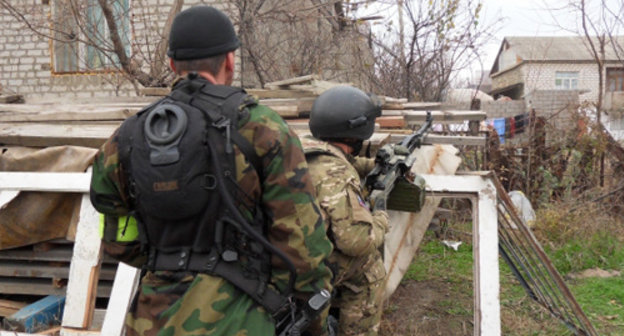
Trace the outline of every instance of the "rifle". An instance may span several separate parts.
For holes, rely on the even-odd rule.
[[[315,320],[329,303],[331,296],[328,290],[323,289],[311,297],[304,306],[298,309],[294,307],[288,312],[280,318],[277,318],[276,327],[276,334],[280,336],[301,336],[310,323]]]
[[[364,182],[364,186],[368,192],[369,200],[372,201],[382,198],[387,200],[387,209],[396,210],[414,212],[418,212],[424,203],[424,180],[419,176],[413,174],[410,170],[416,158],[413,154],[414,150],[420,147],[423,137],[431,127],[432,121],[431,111],[427,111],[426,121],[416,132],[407,136],[397,144],[385,144],[377,153],[375,159],[375,166],[371,172],[367,175]],[[414,203],[414,199],[419,200]]]

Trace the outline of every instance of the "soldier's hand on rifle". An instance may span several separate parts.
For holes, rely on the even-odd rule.
[[[378,195],[373,198],[372,210],[375,211],[385,211],[386,209],[386,195],[382,193],[379,193]]]

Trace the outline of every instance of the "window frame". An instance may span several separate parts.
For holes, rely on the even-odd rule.
[[[605,76],[606,80],[605,91],[608,92],[620,92],[624,91],[624,67],[607,67],[605,70]]]
[[[579,71],[555,71],[555,90],[578,90],[579,78]]]
[[[85,15],[81,19],[87,23],[81,28],[75,18],[68,12],[68,0],[55,0],[53,4],[51,26],[53,38],[51,42],[51,58],[52,73],[61,75],[68,74],[79,74],[120,72],[121,69],[118,58],[113,51],[104,51],[82,41],[93,40],[108,44],[108,48],[112,49],[112,43],[109,37],[110,33],[107,24],[97,0],[81,0],[80,3],[85,5],[84,11]],[[115,0],[112,5],[118,16],[117,25],[120,32],[120,36],[128,57],[131,57],[132,48],[131,21],[131,0]],[[63,42],[59,39],[67,39],[67,35],[63,31],[77,32],[74,41]]]

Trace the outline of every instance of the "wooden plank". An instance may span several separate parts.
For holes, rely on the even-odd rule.
[[[266,88],[270,88],[274,87],[276,88],[282,86],[286,86],[296,84],[300,84],[307,83],[314,80],[318,80],[319,78],[317,75],[313,74],[312,75],[308,75],[297,77],[287,79],[283,80],[266,83],[264,86]]]
[[[0,276],[14,277],[19,278],[39,278],[62,279],[68,279],[69,273],[69,264],[63,263],[55,265],[47,262],[15,261],[0,260]],[[114,265],[109,265],[102,267],[100,274],[100,279],[107,280],[113,280],[115,276],[115,269]]]
[[[0,260],[19,260],[42,261],[68,262],[71,260],[72,252],[72,246],[59,246],[52,250],[36,252],[30,247],[20,248],[0,251]]]
[[[58,173],[44,172],[0,172],[0,189],[7,190],[37,191],[52,192],[65,192],[88,193],[90,184],[91,176],[91,172],[83,173],[66,173],[62,172]]]
[[[0,103],[5,104],[21,104],[25,102],[23,95],[19,95],[15,94],[16,95],[0,95]]]
[[[375,123],[379,124],[381,128],[404,128],[406,125],[405,118],[402,116],[382,116],[375,119]]]
[[[426,145],[441,144],[445,144],[457,146],[486,146],[486,140],[485,136],[452,136],[433,134],[430,133],[425,135],[422,143]],[[391,142],[396,143],[400,142],[405,136],[410,134],[402,134],[393,133],[389,136],[391,137]]]
[[[317,96],[314,92],[305,90],[279,89],[272,90],[262,89],[246,89],[246,92],[251,95],[255,96],[259,99],[262,104],[264,99],[285,98],[296,98],[313,97]]]
[[[119,265],[107,309],[107,313],[102,326],[102,335],[121,335],[124,328],[125,317],[139,284],[140,276],[140,270],[123,263],[119,263]]]
[[[138,102],[134,103],[128,102],[118,102],[112,101],[105,103],[93,103],[51,104],[26,104],[20,105],[4,104],[0,104],[0,115],[23,114],[51,114],[74,113],[83,113],[87,112],[91,113],[104,112],[113,112],[126,109],[132,110],[136,110],[148,105],[148,102]]]
[[[54,286],[52,281],[49,279],[41,279],[35,278],[26,280],[6,277],[0,277],[0,293],[5,294],[34,295],[42,296],[45,295],[66,295],[66,286]],[[97,292],[97,297],[109,297],[111,292],[112,284],[110,281],[100,281]]]
[[[112,125],[106,124],[77,124],[69,125],[37,123],[2,123],[0,126],[0,144],[35,147],[43,147],[69,145],[81,146],[95,148],[99,148],[112,134],[118,128],[119,124]]]
[[[164,96],[168,95],[171,91],[172,90],[168,87],[146,87],[140,90],[140,94],[144,96]]]
[[[80,328],[84,329],[89,327],[92,321],[96,295],[98,289],[97,282],[100,266],[102,250],[101,243],[98,230],[99,214],[92,206],[88,194],[84,194],[82,199],[73,256],[70,267],[70,272],[67,290],[67,301],[65,308],[62,325],[63,327]],[[88,183],[84,186],[88,187]]]
[[[0,331],[0,336],[32,336],[36,335],[41,336],[54,336],[58,335],[60,328],[51,328],[51,329],[33,334],[34,333],[11,332],[13,331]]]
[[[477,121],[485,120],[487,116],[485,112],[481,111],[431,111],[433,119],[433,123],[443,123],[456,122],[454,123],[462,122],[466,120],[479,120]],[[396,110],[383,110],[381,115],[388,116],[396,116],[400,115],[404,116],[408,124],[422,124],[426,119],[427,111],[403,110],[404,111]]]
[[[428,193],[437,197],[450,197],[471,198],[473,206],[473,252],[474,312],[474,336],[500,336],[501,330],[499,292],[498,227],[497,198],[497,191],[489,176],[489,172],[474,172],[470,175],[457,176],[453,175],[434,175],[426,174],[420,175],[425,179]]]
[[[441,108],[442,104],[438,102],[408,102],[403,104],[403,108],[405,109],[412,110],[438,110]]]
[[[0,122],[55,122],[78,121],[82,122],[95,121],[122,121],[140,111],[140,108],[108,108],[90,112],[67,111],[69,112],[53,112],[31,113],[4,113],[0,114]]]
[[[101,334],[99,331],[91,330],[76,329],[72,328],[62,327],[60,331],[60,336],[101,336],[99,335],[105,336],[109,336],[107,335]]]
[[[276,112],[283,118],[297,118],[299,115],[299,111],[297,106],[295,105],[283,105],[281,106],[271,106],[271,110],[272,109]]]
[[[3,317],[12,315],[24,307],[28,305],[27,303],[3,299],[0,299],[0,317]]]

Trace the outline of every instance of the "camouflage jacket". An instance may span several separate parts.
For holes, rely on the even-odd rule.
[[[269,217],[268,237],[270,242],[284,252],[293,262],[297,269],[296,296],[306,297],[322,288],[331,289],[331,271],[323,262],[332,251],[332,246],[325,233],[326,229],[317,203],[300,141],[279,115],[263,105],[253,105],[239,123],[239,131],[254,147],[262,162],[263,176],[259,177],[236,146],[237,180],[242,190],[262,204]],[[188,272],[149,272],[142,278],[140,290],[126,322],[129,335],[274,335],[274,326],[271,316],[249,297],[222,278],[205,274],[196,274]],[[116,133],[103,145],[94,162],[91,186],[91,197],[96,209],[102,213],[119,216],[129,213],[127,181],[120,166],[117,150],[118,137]],[[139,252],[139,243],[104,243],[106,252],[116,258],[139,268],[146,259]],[[281,259],[273,257],[272,264],[271,285],[283,289],[289,276]]]
[[[360,178],[370,171],[374,165],[372,159],[358,158],[344,154],[340,149],[326,142],[320,141],[309,136],[302,139],[309,167],[319,202],[329,228],[328,235],[336,247],[329,260],[338,270],[335,275],[335,285],[338,286],[358,274],[364,273],[369,282],[375,282],[385,277],[385,271],[379,250],[384,241],[384,236],[388,229],[388,214],[384,211],[371,212],[362,192]]]

